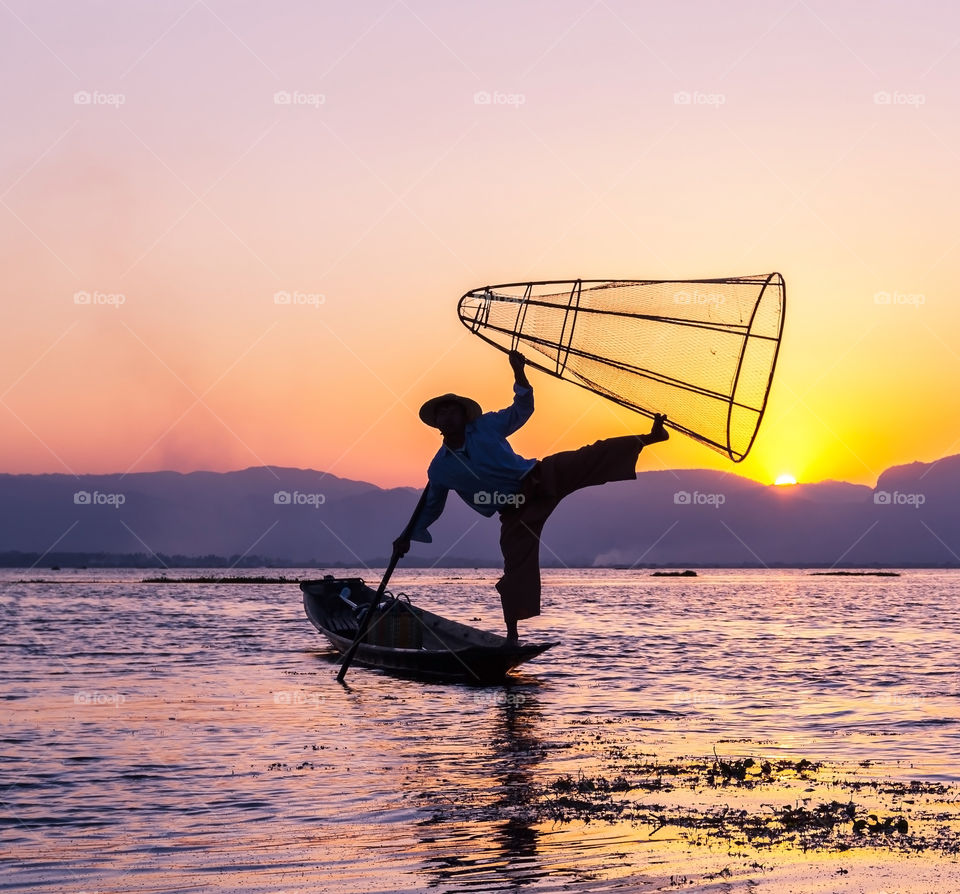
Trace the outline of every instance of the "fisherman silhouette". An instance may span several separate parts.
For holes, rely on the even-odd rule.
[[[484,413],[477,401],[450,392],[425,401],[419,412],[421,421],[440,430],[444,442],[429,465],[426,500],[409,537],[400,537],[392,545],[401,558],[410,548],[410,541],[433,542],[427,529],[442,513],[449,491],[454,489],[467,504],[488,518],[499,512],[501,522],[500,545],[505,567],[496,587],[500,595],[508,641],[518,642],[518,621],[539,615],[541,590],[539,552],[541,533],[546,520],[564,497],[579,489],[614,481],[636,479],[635,462],[644,446],[669,439],[664,427],[665,415],[655,415],[650,433],[603,439],[575,450],[556,453],[539,460],[524,458],[515,453],[506,439],[524,425],[534,411],[533,391],[525,372],[526,358],[517,351],[508,353],[515,379],[513,404],[503,410]]]

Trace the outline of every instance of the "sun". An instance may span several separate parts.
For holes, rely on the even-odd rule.
[[[780,474],[776,479],[774,483],[777,486],[797,485],[797,480],[792,474]]]

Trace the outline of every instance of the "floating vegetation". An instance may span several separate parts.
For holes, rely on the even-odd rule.
[[[650,828],[650,838],[665,827],[673,827],[682,833],[703,832],[740,844],[758,846],[786,845],[844,851],[854,847],[875,846],[915,851],[935,849],[954,854],[960,850],[957,834],[944,834],[942,828],[931,841],[922,836],[909,836],[910,822],[901,812],[882,816],[855,802],[832,799],[815,804],[765,804],[758,810],[738,808],[732,805],[713,806],[644,804],[628,799],[615,799],[612,793],[632,790],[636,787],[622,776],[611,782],[602,776],[593,778],[582,776],[573,781],[569,776],[558,778],[548,787],[541,808],[545,816],[556,822],[627,821]],[[774,769],[768,762],[755,762],[749,765],[741,764],[744,770],[757,766],[769,768],[763,775],[774,777]]]
[[[683,571],[654,571],[651,576],[656,577],[697,577],[697,572],[690,570],[685,570]]]
[[[725,761],[716,754],[714,749],[715,761],[706,778],[708,785],[724,785],[734,782],[743,783],[749,785],[766,782],[774,782],[788,774],[805,779],[818,770],[820,766],[806,759],[795,761],[783,759],[772,762],[768,760],[757,761],[750,757],[734,761]]]
[[[679,787],[696,788],[701,786],[712,787],[739,786],[747,788],[790,780],[812,780],[821,766],[806,759],[794,760],[786,759],[768,760],[749,757],[728,761],[714,753],[714,761],[660,762],[628,762],[623,765],[623,771],[632,774],[631,788],[650,790],[667,790]]]
[[[610,783],[602,776],[594,778],[580,776],[572,785],[569,777],[557,779],[552,785],[553,793],[544,799],[545,815],[557,822],[605,820],[611,822],[626,820],[651,827],[650,837],[667,826],[682,830],[708,830],[723,837],[749,843],[770,845],[796,842],[799,836],[805,836],[804,847],[819,846],[842,850],[854,847],[853,836],[866,840],[871,836],[906,835],[909,822],[901,815],[896,814],[880,819],[853,801],[843,802],[833,800],[810,807],[796,804],[766,805],[759,813],[726,805],[712,808],[667,806],[659,804],[639,804],[630,800],[613,798],[611,793],[633,788],[627,780]]]
[[[218,577],[209,576],[197,577],[187,577],[169,578],[164,576],[143,579],[141,583],[179,583],[202,584],[296,584],[300,582],[298,578],[255,576]]]
[[[932,851],[951,856],[960,855],[960,817],[956,816],[957,789],[940,783],[863,779],[851,774],[851,770],[805,759],[725,758],[714,752],[713,759],[629,760],[620,749],[613,749],[614,762],[609,773],[562,775],[546,782],[528,781],[523,786],[523,799],[480,792],[420,791],[417,799],[433,808],[424,825],[450,821],[502,819],[507,808],[512,819],[524,823],[631,823],[653,839],[665,828],[667,837],[679,837],[693,844],[727,843],[759,850],[775,847],[841,852],[864,847],[908,853]]]

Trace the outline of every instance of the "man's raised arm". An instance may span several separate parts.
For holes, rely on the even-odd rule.
[[[511,406],[491,414],[496,426],[504,437],[508,436],[520,428],[530,417],[534,411],[533,390],[526,376],[525,369],[526,360],[520,352],[512,350],[509,354],[509,361],[514,373],[515,380],[514,387],[514,399]]]
[[[526,361],[524,356],[519,351],[513,350],[509,352],[508,358],[515,375],[515,383],[524,387],[531,387],[525,373],[525,367]]]

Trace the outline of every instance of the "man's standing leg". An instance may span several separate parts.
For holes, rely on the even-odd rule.
[[[517,639],[517,622],[540,614],[540,601],[541,587],[539,558],[540,538],[544,524],[557,504],[557,500],[538,496],[534,488],[526,487],[523,495],[524,500],[519,507],[501,512],[500,546],[504,561],[504,572],[496,586],[500,594],[504,617],[510,639]]]
[[[517,639],[516,621],[539,615],[541,587],[539,558],[540,538],[545,523],[562,498],[581,488],[618,480],[636,479],[635,465],[644,442],[637,436],[625,436],[598,441],[576,450],[554,454],[541,460],[530,473],[523,489],[523,501],[519,507],[501,513],[500,545],[504,560],[504,573],[496,585],[500,596],[509,639]]]

